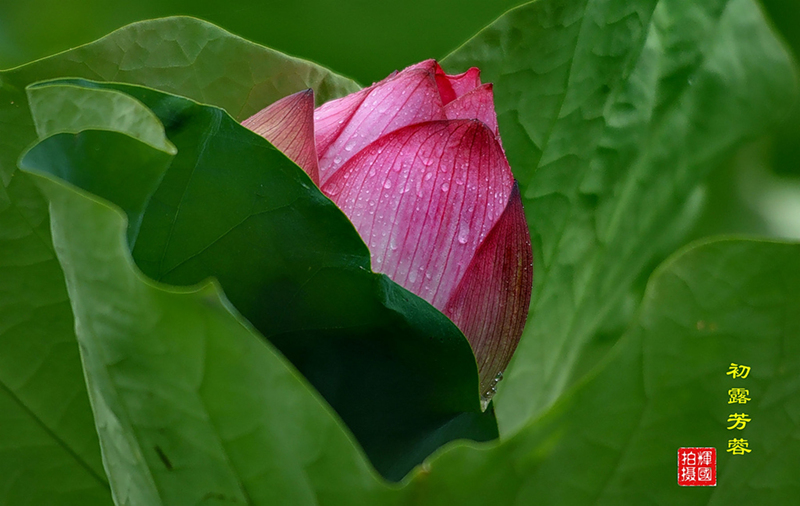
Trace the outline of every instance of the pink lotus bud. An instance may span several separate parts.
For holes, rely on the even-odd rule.
[[[531,244],[520,195],[501,145],[490,83],[482,86],[477,68],[455,76],[446,75],[435,60],[427,60],[408,68],[358,92],[322,105],[314,111],[313,122],[318,168],[306,169],[324,193],[346,213],[371,251],[372,270],[388,275],[392,280],[421,297],[452,319],[470,341],[478,363],[481,392],[485,402],[490,398],[519,341],[528,312],[533,274]],[[294,144],[307,146],[307,132],[298,134]],[[268,108],[258,115],[273,117]],[[252,128],[253,117],[244,124]],[[280,101],[270,107],[281,109]],[[286,154],[296,161],[297,154]],[[281,145],[264,135],[282,150]],[[305,125],[309,120],[295,120]]]

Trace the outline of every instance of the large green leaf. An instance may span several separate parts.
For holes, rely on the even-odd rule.
[[[651,280],[635,325],[618,343],[609,360],[572,391],[564,394],[547,413],[498,446],[487,450],[461,446],[443,454],[431,463],[429,473],[406,490],[417,504],[451,504],[634,505],[796,505],[800,487],[795,464],[800,458],[800,312],[800,246],[743,240],[723,240],[694,247],[666,263]],[[677,486],[677,449],[705,445],[717,448],[718,486],[686,488]],[[746,412],[752,421],[742,430],[727,430],[729,414]],[[751,453],[740,456],[727,453],[729,439],[746,438]],[[748,388],[751,401],[745,404],[729,404],[729,388]],[[731,362],[752,367],[748,377],[735,379],[727,375]]]
[[[36,137],[25,94],[25,87],[34,82],[63,77],[79,77],[101,81],[113,81],[143,85],[184,96],[223,108],[240,121],[283,96],[308,88],[315,88],[318,104],[358,89],[358,85],[315,64],[287,56],[237,37],[215,26],[192,18],[174,17],[132,24],[90,44],[11,70],[0,72],[0,178],[7,184],[16,167],[17,157]]]
[[[131,259],[125,236],[125,213],[49,174],[40,177],[40,184],[51,201],[54,241],[66,278],[95,417],[116,504],[120,506],[223,504],[273,505],[278,504],[391,504],[390,490],[375,475],[326,404],[263,338],[240,318],[214,282],[184,290],[158,285],[141,274]],[[35,166],[48,165],[56,151],[84,145],[93,149],[105,145],[105,154],[119,150],[133,157],[128,167],[136,167],[136,161],[152,159],[154,148],[121,133],[95,130],[72,134],[56,134],[38,145],[24,160]]]
[[[698,184],[717,160],[746,137],[759,132],[781,115],[795,92],[791,61],[752,0],[718,0],[702,2],[687,0],[579,0],[557,1],[542,0],[514,9],[444,60],[447,67],[456,71],[474,65],[481,67],[485,80],[493,82],[501,131],[511,165],[521,184],[537,262],[529,323],[496,400],[501,434],[509,434],[554,402],[573,376],[580,353],[609,314],[619,305],[637,279],[675,247],[695,211]]]
[[[7,188],[0,185],[0,505],[38,506],[45,504],[56,506],[109,506],[113,504],[101,461],[99,448],[82,374],[80,358],[73,332],[73,320],[61,270],[52,248],[47,211],[40,206],[41,196],[28,177],[14,177]]]
[[[0,478],[1,504],[111,504],[101,460],[73,329],[74,325],[61,270],[52,250],[47,204],[27,175],[15,170],[19,154],[37,138],[24,87],[35,81],[64,76],[110,79],[156,86],[226,108],[241,119],[279,97],[312,86],[321,101],[358,89],[356,84],[309,62],[290,58],[234,36],[210,24],[188,18],[171,18],[135,24],[120,30],[94,43],[0,74],[0,234],[0,393],[3,397],[3,422],[0,429],[3,450]]]
[[[32,86],[29,91],[37,126],[52,118],[47,133],[93,131],[91,135],[49,137],[26,155],[22,163],[42,170],[113,202],[126,211],[131,221],[127,236],[138,265],[155,280],[177,285],[192,285],[214,275],[235,307],[298,367],[345,420],[377,468],[389,478],[399,479],[441,444],[456,438],[493,439],[497,434],[492,412],[480,413],[475,360],[468,342],[449,319],[384,276],[369,272],[369,252],[346,217],[313,184],[302,171],[266,141],[238,124],[221,110],[147,88],[82,82],[99,90],[64,82]],[[156,148],[142,152],[112,141],[108,129],[128,133]],[[146,110],[144,103],[162,120],[171,143],[157,138],[166,131],[151,113],[131,114],[132,107]],[[98,131],[98,118],[107,118],[104,130]],[[166,164],[159,155],[176,151]]]

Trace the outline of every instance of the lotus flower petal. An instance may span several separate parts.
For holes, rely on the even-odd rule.
[[[451,76],[446,74],[439,64],[433,58],[408,67],[405,71],[421,69],[432,73],[435,77],[442,101],[442,105],[446,105],[457,98],[467,93],[480,85],[480,71],[475,67],[471,68],[467,71],[461,74]]]
[[[473,67],[463,73],[456,75],[446,75],[448,81],[455,93],[456,97],[460,97],[478,87],[481,86],[480,71],[477,67]]]
[[[314,97],[313,90],[307,89],[280,99],[264,109],[242,122],[242,125],[265,138],[306,172],[316,184],[319,184],[319,173],[314,131]]]
[[[475,354],[480,374],[480,386],[484,398],[491,398],[497,379],[497,375],[504,370],[517,346],[525,324],[530,300],[533,272],[531,242],[518,187],[515,183],[507,206],[502,216],[478,249],[459,285],[447,303],[443,311],[462,331],[469,340]]]
[[[471,90],[455,99],[444,107],[445,114],[448,119],[477,119],[485,123],[493,132],[499,139],[497,119],[494,106],[492,84],[486,84]]]
[[[394,77],[368,89],[357,98],[346,98],[327,103],[319,108],[314,116],[319,125],[319,137],[318,148],[320,171],[320,181],[323,186],[328,179],[354,155],[367,145],[386,134],[408,125],[445,118],[441,100],[433,72],[423,69],[404,70]]]
[[[342,133],[344,129],[371,90],[371,88],[367,88],[335,100],[330,101],[321,106],[314,112],[315,132],[316,143],[318,154],[324,154],[328,152],[331,146]]]
[[[454,292],[479,247],[504,212],[513,187],[513,177],[504,155],[492,132],[483,122],[476,120],[448,120],[415,124],[381,137],[352,158],[323,185],[322,189],[348,216],[370,249],[373,270],[384,273],[400,285],[424,298],[441,310]]]

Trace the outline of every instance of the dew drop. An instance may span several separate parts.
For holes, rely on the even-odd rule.
[[[410,283],[414,283],[416,281],[417,277],[417,271],[412,269],[408,274],[408,279]]]
[[[326,193],[330,196],[334,196],[339,194],[341,190],[341,186],[338,182],[334,182],[327,188],[326,189]]]
[[[424,180],[427,181],[428,181],[433,177],[433,173],[429,172],[424,176]]]
[[[441,185],[441,189],[443,192],[447,192],[449,189],[449,184],[446,182]]]
[[[352,151],[352,150],[355,145],[355,141],[351,140],[346,143],[344,147],[345,151],[349,152]]]
[[[386,189],[390,189],[392,185],[391,181],[390,179],[386,179],[383,186]]]
[[[457,237],[457,241],[461,244],[466,244],[468,239],[469,231],[469,225],[465,220],[460,222]]]
[[[503,372],[501,371],[502,372],[498,372],[494,379],[495,382],[498,382],[502,380],[504,376],[503,377]]]

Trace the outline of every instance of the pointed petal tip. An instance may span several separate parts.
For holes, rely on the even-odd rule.
[[[242,122],[243,126],[262,136],[272,144],[306,172],[315,184],[319,185],[319,172],[316,147],[314,137],[314,90],[309,88],[284,97],[273,103]]]
[[[493,87],[490,82],[479,86],[460,96],[444,107],[445,113],[448,119],[477,119],[486,124],[493,133],[494,136],[499,138],[499,132],[497,118],[494,105]]]

